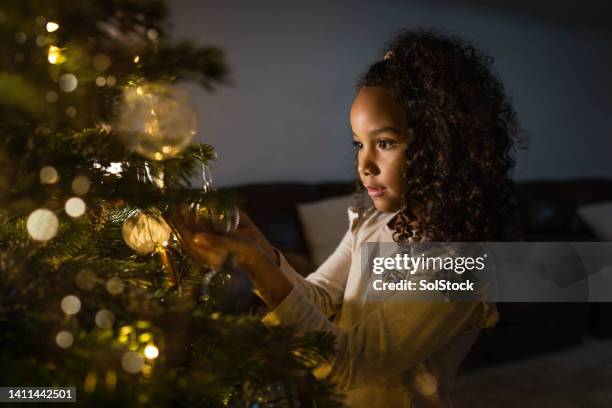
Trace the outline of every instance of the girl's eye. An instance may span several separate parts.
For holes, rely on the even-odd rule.
[[[392,148],[396,143],[393,141],[392,141],[381,139],[380,141],[379,139],[377,143],[379,147],[380,148],[384,150]]]
[[[362,144],[360,142],[354,141],[353,140],[352,144],[356,149],[360,149],[362,148]]]

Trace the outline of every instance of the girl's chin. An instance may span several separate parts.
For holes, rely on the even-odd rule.
[[[372,200],[376,209],[381,212],[388,213],[394,213],[400,211],[401,207],[400,206],[393,203],[388,202],[387,200],[374,199]]]

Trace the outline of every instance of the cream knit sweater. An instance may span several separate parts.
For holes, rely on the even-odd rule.
[[[366,242],[393,242],[392,233],[387,224],[395,214],[370,209],[355,227],[349,229],[333,254],[314,272],[305,278],[294,271],[281,254],[281,271],[294,283],[294,288],[286,298],[261,321],[268,326],[282,325],[295,327],[300,332],[325,330],[336,337],[336,354],[329,365],[315,370],[315,376],[333,381],[344,396],[347,407],[451,407],[450,396],[452,382],[461,363],[482,328],[494,326],[499,319],[495,305],[487,302],[401,301],[370,302],[366,300],[368,285],[361,269],[360,245]],[[349,222],[355,222],[356,213],[349,208]]]

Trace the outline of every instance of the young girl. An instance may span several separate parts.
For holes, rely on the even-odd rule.
[[[492,60],[460,40],[428,31],[403,31],[392,40],[382,58],[369,67],[358,84],[358,92],[350,110],[350,119],[357,158],[357,169],[362,191],[366,190],[373,203],[371,209],[361,205],[349,212],[350,226],[335,252],[313,273],[305,278],[296,273],[281,254],[274,249],[246,215],[242,214],[240,227],[234,235],[225,237],[193,232],[188,225],[179,223],[178,228],[190,252],[207,265],[218,266],[229,252],[236,253],[238,263],[249,274],[257,293],[270,308],[263,324],[293,326],[300,332],[325,330],[336,337],[336,353],[330,364],[315,371],[316,376],[332,380],[345,395],[348,407],[448,406],[450,386],[460,364],[482,328],[493,326],[499,320],[495,306],[485,301],[456,302],[432,301],[394,301],[368,302],[359,249],[365,242],[415,242],[430,241],[451,242],[512,240],[517,237],[516,211],[513,202],[513,184],[508,175],[514,164],[509,154],[519,130],[513,110],[499,81],[489,70]]]

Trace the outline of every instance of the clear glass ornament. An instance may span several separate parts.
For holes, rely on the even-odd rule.
[[[130,150],[134,151],[148,159],[159,161],[175,157],[181,153],[186,146],[190,144],[196,132],[197,124],[197,115],[190,97],[187,92],[175,85],[164,83],[141,83],[126,87],[119,108],[117,126],[124,142]]]
[[[189,205],[188,215],[190,224],[194,225],[196,229],[205,232],[215,233],[221,235],[229,235],[236,231],[240,220],[239,209],[235,203],[231,202],[224,202],[214,196],[208,197],[204,197],[196,201]],[[210,166],[204,164],[202,168],[203,183],[202,187],[203,193],[211,193],[215,190],[213,186]]]

